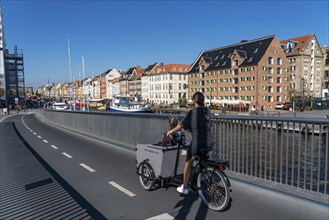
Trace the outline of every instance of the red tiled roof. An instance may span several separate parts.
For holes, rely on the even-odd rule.
[[[150,73],[150,75],[154,75],[158,73],[187,73],[190,67],[190,65],[180,64],[168,64],[166,65],[159,65],[154,68]],[[187,68],[186,69],[186,70],[183,69]]]
[[[111,83],[112,81],[112,83],[119,82],[120,81],[120,77],[110,80],[107,81]]]
[[[289,41],[294,41],[298,42],[297,46],[294,48],[294,52],[288,53],[286,53],[287,56],[296,55],[298,55],[301,51],[302,50],[303,50],[306,44],[310,39],[312,35],[312,34],[304,36],[288,39],[280,41],[280,44],[285,44]]]

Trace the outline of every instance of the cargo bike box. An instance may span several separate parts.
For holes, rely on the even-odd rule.
[[[177,162],[176,176],[183,174],[184,165],[186,157],[186,148],[176,145],[164,147],[158,145],[148,144],[138,144],[136,148],[136,159],[138,174],[141,174],[142,168],[143,165],[147,166],[151,170],[151,174],[150,178],[165,178],[173,176],[175,173],[175,167]]]

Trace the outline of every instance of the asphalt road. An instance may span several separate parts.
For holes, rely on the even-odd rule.
[[[329,214],[328,206],[308,201],[241,182],[232,180],[231,205],[225,212],[215,212],[206,208],[202,203],[197,193],[191,193],[187,196],[183,196],[177,193],[175,187],[163,188],[148,192],[142,189],[137,179],[135,160],[135,152],[77,134],[68,131],[45,123],[32,114],[11,116],[5,120],[14,121],[19,132],[25,140],[49,165],[92,205],[108,219],[145,219],[149,218],[168,219],[284,219],[328,219]]]

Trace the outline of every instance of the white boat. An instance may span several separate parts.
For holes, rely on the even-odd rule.
[[[117,96],[112,103],[112,105],[110,105],[109,110],[110,112],[114,112],[133,113],[151,113],[152,111],[151,107],[147,104],[148,103],[138,101],[138,98],[136,97],[124,96]]]

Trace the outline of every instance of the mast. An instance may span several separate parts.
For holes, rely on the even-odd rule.
[[[84,81],[85,75],[85,69],[84,62],[84,58],[82,55],[82,80],[83,84],[82,82],[83,92],[83,109],[86,110],[85,107],[85,89],[84,85],[85,79]]]
[[[70,49],[70,40],[68,37],[68,70],[69,86],[69,94],[70,108],[72,111],[72,71],[71,64]]]

